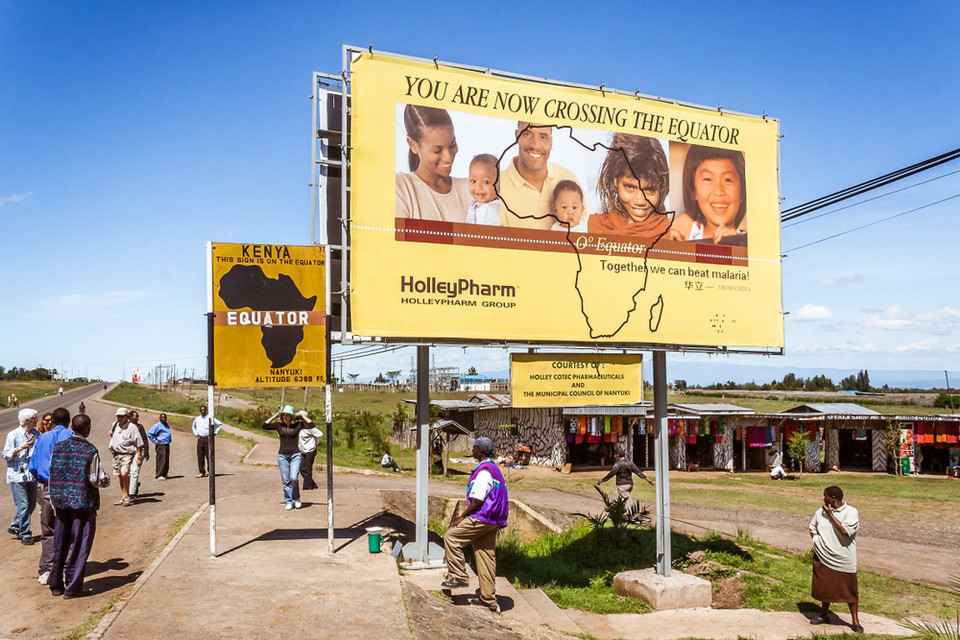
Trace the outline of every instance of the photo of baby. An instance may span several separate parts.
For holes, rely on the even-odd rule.
[[[468,209],[465,223],[500,226],[500,201],[496,186],[498,177],[498,159],[490,154],[478,154],[471,160],[468,177],[469,192],[473,199]]]
[[[586,233],[588,228],[587,216],[584,201],[584,196],[580,185],[571,180],[562,180],[554,188],[551,208],[557,220],[551,227],[551,231]]]

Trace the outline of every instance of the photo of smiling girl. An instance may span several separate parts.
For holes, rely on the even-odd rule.
[[[742,152],[738,151],[691,145],[684,161],[682,176],[683,212],[677,216],[670,232],[670,239],[712,242],[716,244],[744,244],[746,228],[746,187],[744,158]]]
[[[467,178],[451,178],[452,168],[458,149],[453,123],[447,110],[415,105],[405,105],[403,119],[408,148],[408,162],[411,173],[396,173],[396,217],[452,222],[464,222],[471,200]]]
[[[663,147],[657,139],[629,134],[615,133],[612,138],[608,152],[599,173],[597,188],[602,213],[591,215],[588,219],[589,232],[652,238],[660,237],[669,229],[671,221],[664,211],[664,201],[669,191],[669,169]]]

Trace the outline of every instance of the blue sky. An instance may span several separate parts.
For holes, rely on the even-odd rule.
[[[787,208],[958,147],[957,106],[960,102],[960,5],[954,2],[894,3],[603,3],[585,12],[583,3],[340,3],[5,2],[0,2],[0,219],[5,294],[0,301],[0,366],[45,366],[111,379],[163,363],[204,371],[205,241],[307,244],[310,238],[310,96],[312,71],[339,73],[343,43],[387,51],[631,91],[754,114],[768,113],[781,122],[781,195]],[[787,355],[783,358],[670,356],[667,365],[698,381],[781,377],[789,369],[950,371],[960,381],[960,300],[956,297],[958,198],[808,248],[794,248],[842,231],[960,194],[960,163],[952,163],[895,186],[938,180],[783,230],[783,290]],[[437,349],[436,362],[497,374],[508,368],[505,350]],[[410,368],[411,349],[374,359],[352,360],[344,369],[367,378],[385,370]]]

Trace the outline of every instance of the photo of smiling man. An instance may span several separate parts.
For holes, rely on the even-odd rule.
[[[549,230],[557,220],[551,214],[552,197],[555,186],[563,180],[571,180],[579,184],[573,172],[548,160],[553,146],[553,126],[519,121],[515,132],[518,152],[507,169],[503,171],[500,179],[501,215],[501,226],[506,227]]]

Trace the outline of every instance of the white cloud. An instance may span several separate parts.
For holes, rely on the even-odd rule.
[[[887,330],[900,331],[919,331],[936,335],[943,335],[951,332],[960,325],[960,311],[944,306],[932,312],[918,313],[911,313],[896,305],[892,305],[886,309],[872,314],[867,322],[867,327]]]
[[[45,318],[53,314],[59,314],[80,320],[99,319],[110,316],[114,316],[125,306],[154,297],[158,294],[152,291],[129,290],[108,292],[97,294],[69,294],[38,301],[36,305],[36,311],[30,313],[27,317]]]
[[[798,355],[819,355],[823,354],[834,355],[840,355],[849,354],[856,355],[868,353],[877,353],[883,350],[871,342],[859,344],[857,343],[845,343],[837,345],[802,345],[790,350],[790,353]]]
[[[0,196],[0,208],[1,208],[8,204],[15,204],[23,201],[33,195],[33,192],[27,192],[27,193],[11,195],[12,196]]]
[[[814,321],[829,320],[833,317],[830,309],[824,306],[811,304],[808,303],[791,314],[790,316],[797,321]]]
[[[898,353],[925,352],[930,352],[933,348],[937,346],[938,342],[937,338],[927,338],[929,339],[896,346],[893,350]]]
[[[866,280],[862,274],[852,274],[854,275],[835,278],[821,278],[816,281],[819,286],[826,287],[836,287],[860,284]]]

